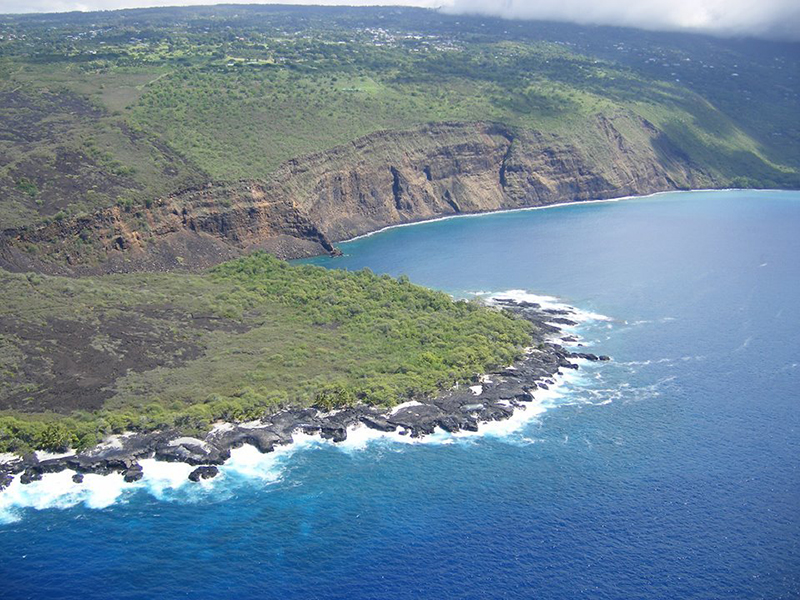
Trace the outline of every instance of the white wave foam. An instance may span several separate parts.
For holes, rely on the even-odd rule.
[[[544,440],[539,438],[521,437],[520,441],[525,444],[529,444],[540,443],[544,441]]]
[[[347,451],[363,450],[374,442],[387,442],[405,444],[427,444],[434,445],[451,444],[457,441],[481,437],[509,438],[549,409],[561,404],[566,397],[571,394],[575,386],[582,383],[582,376],[575,370],[554,377],[554,383],[548,390],[540,389],[533,392],[533,400],[517,407],[509,420],[482,422],[477,432],[463,430],[455,433],[450,433],[438,428],[430,435],[420,438],[404,435],[397,431],[385,432],[374,430],[360,424],[348,430],[347,440],[335,444],[335,447]]]
[[[477,432],[462,431],[452,435],[456,437],[465,437],[486,436],[496,438],[503,438],[512,437],[532,421],[536,419],[555,406],[562,404],[563,400],[573,391],[575,386],[581,381],[581,375],[574,371],[570,371],[554,377],[554,384],[549,386],[548,390],[540,389],[533,391],[533,400],[516,409],[510,418],[502,421],[492,421],[481,424]]]
[[[594,406],[604,406],[620,400],[625,403],[649,400],[661,396],[664,391],[674,385],[678,377],[673,375],[659,379],[651,384],[639,386],[633,386],[627,380],[608,387],[601,387],[603,377],[598,378],[595,386],[583,389],[584,403]]]
[[[493,300],[512,300],[516,302],[526,302],[539,304],[543,309],[565,311],[569,314],[556,316],[563,316],[570,320],[580,323],[585,323],[595,321],[612,321],[611,317],[594,312],[580,309],[570,305],[553,296],[535,294],[524,290],[515,289],[497,293],[484,294],[483,296],[488,296],[487,300],[490,304]],[[560,324],[555,325],[561,328],[570,328]]]
[[[187,485],[201,489],[210,487],[214,480],[205,481],[199,486],[188,480],[188,475],[196,467],[183,463],[173,463],[142,458],[143,478],[137,482],[125,482],[122,473],[114,473],[107,475],[85,474],[82,483],[77,483],[71,480],[76,471],[70,470],[44,474],[41,480],[22,485],[19,477],[15,477],[9,486],[0,493],[0,523],[6,523],[18,520],[22,509],[30,508],[38,510],[54,508],[59,509],[70,508],[80,504],[92,509],[102,509],[118,502],[126,492],[134,490],[143,490],[159,500],[169,500],[172,493]]]
[[[288,460],[298,451],[311,448],[329,442],[317,434],[308,434],[298,430],[292,434],[293,443],[289,444],[276,446],[272,452],[262,454],[256,447],[246,444],[238,448],[232,449],[230,458],[219,468],[222,476],[234,476],[269,483],[281,481]]]
[[[676,359],[670,358],[661,358],[659,359],[649,359],[641,361],[628,361],[620,363],[616,363],[622,366],[647,366],[653,364],[665,364],[674,363]]]
[[[510,418],[502,421],[481,422],[478,432],[466,431],[451,433],[437,427],[432,434],[422,437],[414,437],[399,430],[386,432],[370,428],[360,423],[348,428],[346,440],[340,442],[324,439],[318,434],[309,434],[299,431],[293,433],[293,444],[277,446],[272,453],[262,454],[254,447],[246,445],[231,452],[231,458],[219,469],[224,473],[237,473],[246,477],[272,481],[280,480],[287,460],[298,450],[324,445],[346,452],[363,451],[374,443],[383,443],[407,445],[447,445],[463,439],[485,436],[499,438],[505,438],[519,431],[527,424],[543,414],[549,409],[558,405],[574,391],[574,387],[583,382],[580,372],[570,370],[566,373],[554,376],[554,382],[547,390],[541,389],[533,392],[533,400],[517,407]],[[394,408],[393,413],[402,408],[420,405],[420,402],[410,401]]]
[[[619,366],[626,367],[631,367],[655,365],[664,364],[669,365],[673,365],[679,362],[702,361],[706,359],[706,355],[687,355],[681,357],[671,358],[648,359],[639,361],[629,361],[614,363]]]
[[[747,349],[752,341],[753,340],[753,336],[748,336],[742,343],[741,345],[736,348],[733,352],[734,353],[738,353],[743,351]]]
[[[160,461],[153,459],[141,459],[140,464],[143,469],[143,477],[138,487],[144,487],[150,494],[159,499],[165,499],[169,493],[180,488],[189,483],[188,476],[195,467],[184,463],[176,463]]]
[[[348,429],[346,440],[334,444],[334,447],[346,452],[362,451],[374,443],[379,442],[408,445],[423,444],[439,445],[453,443],[451,435],[440,428],[436,428],[432,434],[424,437],[413,437],[408,433],[403,433],[399,430],[387,432],[371,429],[360,423]]]
[[[41,480],[23,486],[18,476],[0,495],[0,523],[12,522],[20,519],[20,509],[31,508],[39,510],[49,508],[69,508],[82,503],[88,508],[99,509],[112,505],[119,500],[125,489],[131,485],[125,483],[121,474],[117,473],[105,476],[90,474],[85,475],[83,483],[72,482],[74,471],[66,470],[61,472],[44,474]]]
[[[254,446],[245,445],[231,451],[231,457],[220,469],[221,475],[237,475],[245,478],[269,482],[277,481],[280,477],[281,469],[279,463],[282,451],[278,449],[271,453],[263,454]]]
[[[629,321],[624,321],[624,325],[635,326],[657,323],[663,324],[675,321],[678,319],[670,316],[666,316],[654,320],[652,319],[645,319],[628,322]]]

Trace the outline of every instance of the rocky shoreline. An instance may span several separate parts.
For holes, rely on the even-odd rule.
[[[85,473],[106,474],[120,472],[128,483],[142,479],[144,472],[139,460],[147,458],[170,462],[182,462],[196,467],[188,477],[195,482],[217,476],[220,465],[230,458],[231,450],[248,443],[263,453],[271,452],[278,446],[293,443],[293,433],[317,434],[334,442],[345,441],[349,429],[360,425],[376,430],[418,437],[432,434],[438,427],[449,432],[478,430],[480,423],[506,420],[533,400],[535,390],[546,390],[555,383],[555,377],[567,369],[578,369],[575,360],[604,361],[610,357],[568,350],[561,343],[576,343],[578,338],[564,334],[560,326],[575,326],[575,311],[568,308],[546,308],[536,303],[494,298],[494,304],[533,323],[535,332],[531,344],[524,357],[512,366],[489,373],[473,386],[458,388],[423,401],[410,401],[388,410],[366,405],[360,405],[324,413],[313,407],[287,409],[249,423],[226,423],[217,425],[203,438],[188,437],[177,429],[148,433],[132,433],[116,436],[87,451],[54,456],[35,452],[0,464],[0,491],[18,477],[23,485],[41,479],[45,473],[75,470],[74,481],[80,483]]]

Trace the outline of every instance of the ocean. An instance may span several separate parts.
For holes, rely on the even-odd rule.
[[[119,476],[87,476],[84,485],[72,484],[67,472],[27,486],[16,485],[0,495],[0,595],[4,598],[302,598],[325,599],[511,598],[776,599],[800,596],[800,192],[723,191],[671,193],[642,198],[450,219],[396,228],[340,245],[345,256],[305,261],[331,268],[368,268],[465,297],[502,293],[577,306],[588,316],[576,329],[588,351],[613,356],[610,363],[586,365],[512,421],[487,427],[481,435],[437,434],[420,442],[360,433],[340,446],[302,435],[294,445],[264,456],[247,447],[237,450],[218,478],[202,485],[187,482],[188,466],[146,464],[144,481],[125,485]]]

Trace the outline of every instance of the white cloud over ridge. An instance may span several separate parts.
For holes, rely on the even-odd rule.
[[[700,32],[726,36],[751,36],[800,41],[800,0],[278,0],[230,0],[230,3],[253,4],[344,5],[362,6],[373,5],[398,5],[440,8],[445,12],[453,14],[480,14],[511,19],[531,19],[570,22],[586,25],[603,25],[624,26],[655,30]],[[0,13],[56,12],[102,10],[164,6],[180,6],[217,4],[216,0],[0,0]]]
[[[701,32],[727,36],[751,36],[795,40],[800,40],[800,0],[452,0],[444,9],[448,12],[482,14],[514,19],[534,19],[572,22],[580,24],[626,26],[654,30]]]

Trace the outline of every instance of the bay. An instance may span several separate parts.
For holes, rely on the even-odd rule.
[[[343,244],[344,257],[307,260],[323,266],[408,275],[413,282],[464,297],[516,290],[548,296],[608,318],[587,322],[579,331],[593,352],[612,355],[612,363],[585,367],[552,400],[547,411],[514,429],[483,436],[438,436],[416,445],[377,440],[338,447],[309,438],[293,449],[265,457],[240,452],[218,481],[198,487],[165,473],[128,488],[103,479],[91,492],[57,493],[32,486],[25,502],[0,502],[0,551],[4,598],[454,598],[795,598],[800,590],[800,192],[723,191],[662,194],[648,198],[450,219],[398,228]]]

